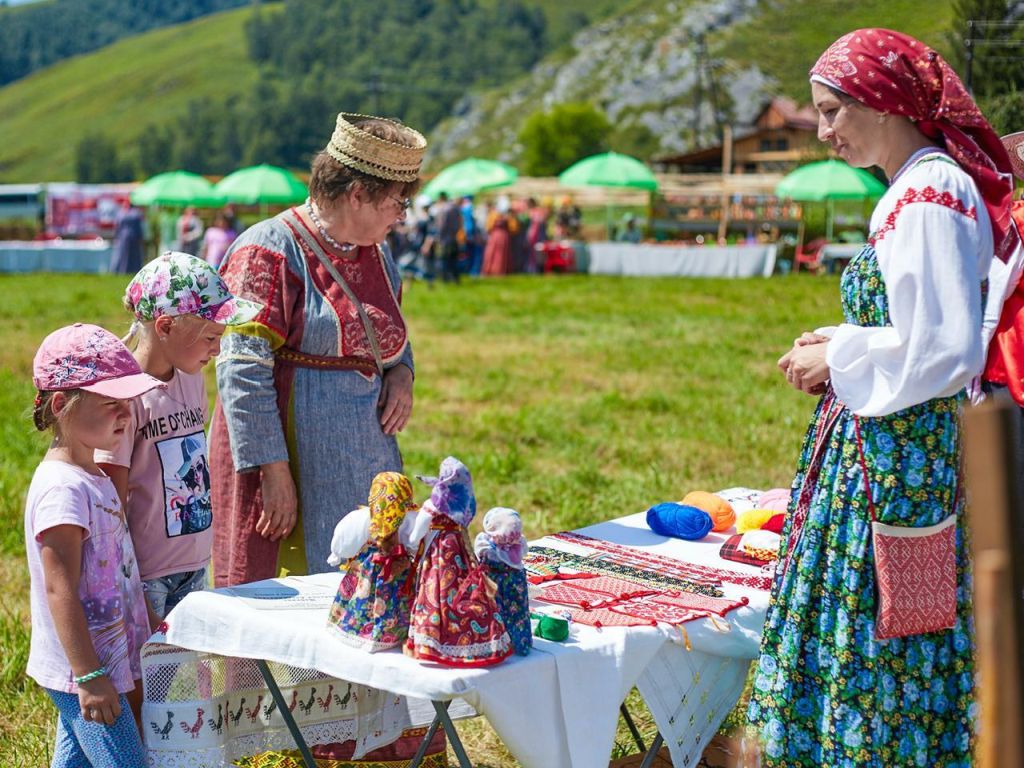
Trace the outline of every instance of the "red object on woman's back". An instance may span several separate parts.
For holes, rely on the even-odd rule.
[[[997,329],[989,346],[987,362],[983,378],[987,381],[998,384],[1006,385],[1016,403],[1024,407],[1024,278],[1005,300]],[[1012,211],[1013,218],[1019,230],[1024,232],[1024,200],[1015,201]]]

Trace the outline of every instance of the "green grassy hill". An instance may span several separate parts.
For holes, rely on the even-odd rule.
[[[536,110],[565,101],[589,101],[605,111],[616,128],[612,148],[639,154],[682,149],[692,143],[694,31],[708,27],[708,49],[722,91],[730,95],[734,114],[749,113],[773,93],[784,93],[802,101],[806,98],[806,71],[824,47],[842,32],[869,24],[904,30],[949,54],[946,36],[953,19],[953,0],[934,0],[924,14],[919,0],[777,0],[752,6],[736,1],[710,5],[692,0],[570,0],[556,4],[533,0],[543,11],[553,37],[565,41],[528,72],[502,86],[474,94],[458,113],[431,131],[431,167],[472,154],[496,156],[515,163],[518,159],[518,134],[523,121]],[[179,119],[194,98],[218,99],[246,92],[256,80],[256,68],[247,56],[244,23],[252,10],[246,8],[139,35],[93,53],[71,59],[0,89],[0,183],[73,179],[76,144],[89,131],[106,133],[130,151],[139,135],[154,123]],[[712,119],[706,115],[701,143],[711,140]]]
[[[145,127],[158,120],[184,115],[188,101],[204,96],[217,98],[244,91],[255,79],[256,69],[247,56],[243,25],[251,10],[247,8],[219,14],[123,40],[94,53],[72,58],[0,89],[0,182],[27,182],[74,179],[75,146],[83,134],[91,130],[104,132],[122,142],[133,142]]]

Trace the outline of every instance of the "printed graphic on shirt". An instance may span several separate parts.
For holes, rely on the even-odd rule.
[[[115,519],[114,528],[104,528],[103,535],[92,535],[83,546],[83,569],[90,574],[89,582],[93,590],[82,601],[88,625],[93,630],[108,638],[116,638],[125,632],[123,620],[125,614],[124,597],[130,590],[130,581],[135,562],[123,545],[129,534],[118,500],[112,499],[107,503],[97,499],[94,503],[97,510]]]
[[[210,494],[210,479],[205,432],[201,430],[189,435],[173,437],[158,441],[156,445],[161,464],[165,499],[165,527],[168,537],[173,537],[201,532],[210,527],[212,520],[212,510]]]

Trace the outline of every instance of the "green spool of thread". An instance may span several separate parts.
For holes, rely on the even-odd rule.
[[[534,633],[541,638],[557,642],[563,642],[569,637],[569,623],[567,619],[540,613],[530,613],[531,618],[537,620],[537,625]]]

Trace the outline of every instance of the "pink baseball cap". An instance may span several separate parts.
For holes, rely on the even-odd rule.
[[[33,381],[37,389],[46,391],[80,389],[116,399],[131,399],[157,387],[165,388],[166,384],[143,372],[127,347],[112,333],[96,325],[77,323],[52,332],[44,339],[33,360]]]

